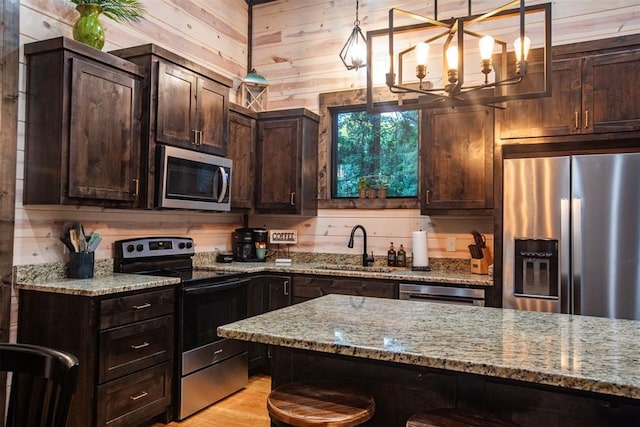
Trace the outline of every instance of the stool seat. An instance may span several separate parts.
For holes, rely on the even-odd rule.
[[[467,409],[445,408],[435,409],[435,410],[417,413],[410,417],[406,424],[406,427],[517,427],[515,424],[499,419],[495,415],[481,411]]]
[[[375,403],[373,397],[350,385],[335,381],[319,380],[287,383],[275,388],[270,394],[267,400],[267,407],[271,418],[291,426],[300,427],[322,426],[327,427],[349,427],[356,426],[365,422],[373,416],[375,411]]]

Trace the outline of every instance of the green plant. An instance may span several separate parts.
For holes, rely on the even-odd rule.
[[[100,5],[105,16],[117,22],[139,22],[145,10],[143,4],[138,0],[69,0],[76,5],[93,4]]]
[[[363,189],[367,188],[367,182],[365,177],[360,177],[358,183],[358,189]]]

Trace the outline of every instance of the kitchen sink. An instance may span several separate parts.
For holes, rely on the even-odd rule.
[[[380,272],[392,272],[395,270],[391,267],[369,266],[365,267],[360,265],[342,264],[325,264],[317,267],[318,269],[329,270],[357,271]]]

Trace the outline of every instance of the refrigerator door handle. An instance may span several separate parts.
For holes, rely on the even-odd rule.
[[[572,202],[571,216],[572,232],[572,258],[571,262],[572,266],[572,307],[571,314],[581,314],[582,274],[582,207],[582,199],[573,197]]]
[[[560,202],[561,215],[560,222],[560,244],[559,253],[560,251],[559,261],[560,287],[559,291],[560,311],[562,313],[571,313],[570,307],[572,307],[572,297],[570,283],[570,226],[570,203],[569,199],[562,198]]]

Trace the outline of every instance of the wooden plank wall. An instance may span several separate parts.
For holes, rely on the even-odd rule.
[[[269,107],[273,109],[304,107],[317,111],[318,105],[317,93],[366,87],[366,70],[346,71],[339,57],[339,53],[351,32],[355,16],[355,0],[281,0],[275,2],[254,6],[254,38],[253,66],[270,82]],[[603,1],[560,0],[552,2],[552,44],[557,45],[638,33],[640,29],[640,0]],[[361,28],[364,32],[388,28],[388,12],[390,8],[398,8],[433,18],[434,0],[360,0],[359,17]],[[438,17],[467,16],[467,1],[439,0],[438,5]],[[504,4],[506,0],[472,0],[472,13],[484,13]],[[544,3],[550,0],[526,1],[526,5]]]
[[[351,30],[355,16],[355,2],[351,0],[280,0],[254,7],[253,65],[270,81],[269,107],[273,109],[305,107],[318,112],[318,92],[365,87],[365,70],[347,72],[337,55]],[[65,259],[58,237],[62,223],[71,220],[83,221],[88,229],[104,233],[105,241],[98,253],[98,257],[111,257],[111,241],[134,236],[170,233],[195,237],[198,250],[230,249],[231,231],[241,223],[239,215],[172,212],[134,212],[91,208],[29,207],[21,206],[24,133],[24,78],[21,83],[18,148],[16,226],[14,264],[28,264]],[[148,12],[141,24],[125,25],[102,18],[107,34],[106,50],[152,42],[179,53],[233,79],[236,85],[246,72],[247,28],[247,6],[244,1],[214,2],[203,0],[146,0]],[[343,242],[351,226],[364,222],[372,237],[370,246],[377,253],[383,253],[391,239],[409,241],[412,230],[428,227],[433,256],[452,257],[467,257],[466,246],[471,240],[468,231],[475,227],[490,235],[493,231],[490,219],[438,219],[421,217],[418,210],[390,211],[345,211],[321,210],[318,217],[305,219],[253,216],[250,224],[273,228],[292,227],[299,231],[301,238],[294,250],[307,250],[349,252]],[[640,31],[640,1],[592,2],[561,0],[553,3],[553,43],[560,44],[634,33]],[[77,15],[70,1],[24,0],[20,2],[21,22],[21,44],[61,35],[70,36]],[[432,16],[433,1],[360,0],[359,18],[364,31],[385,28],[389,7],[395,7]],[[439,17],[466,14],[466,2],[440,0]],[[504,0],[475,0],[473,12],[491,9],[502,4]],[[456,237],[456,252],[443,251],[447,237]]]

